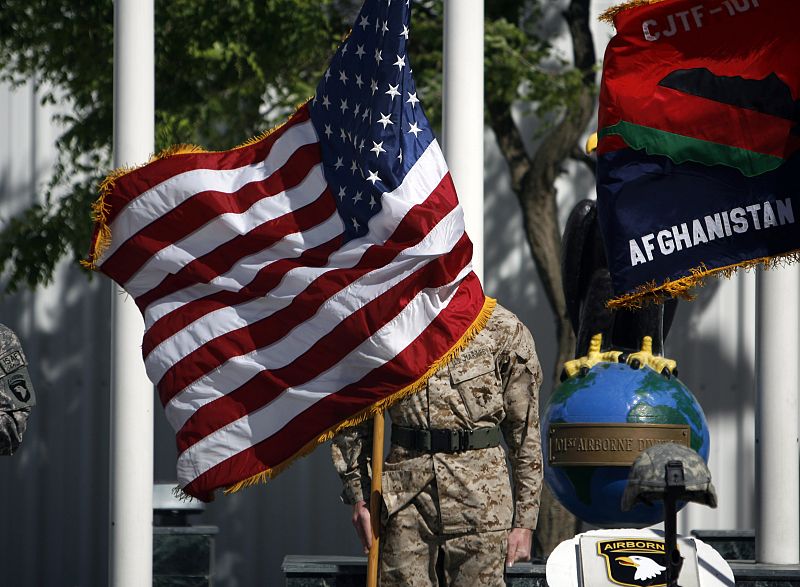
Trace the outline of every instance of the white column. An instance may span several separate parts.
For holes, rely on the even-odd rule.
[[[444,58],[443,148],[465,215],[467,232],[474,245],[473,262],[475,272],[483,281],[483,266],[484,170],[484,0],[445,0]]]
[[[146,375],[141,353],[144,324],[138,309],[126,293],[115,285],[112,289],[112,360],[111,441],[110,586],[115,587],[146,587],[152,585],[153,404],[153,388]],[[114,167],[139,165],[146,162],[154,149],[154,21],[153,0],[114,0]]]
[[[756,558],[758,562],[778,564],[796,564],[800,562],[800,452],[798,448],[798,349],[800,345],[800,321],[798,311],[800,300],[800,274],[797,267],[766,271],[760,270],[757,278],[756,325],[756,485],[757,505],[756,528]]]

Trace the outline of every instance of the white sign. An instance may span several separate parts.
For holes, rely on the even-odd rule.
[[[612,537],[604,536],[583,536],[579,539],[582,584],[587,587],[659,587],[666,586],[667,559],[664,538],[642,537],[621,531],[620,535]],[[699,587],[696,546],[693,538],[680,538],[676,543],[683,562],[678,580],[681,587]]]
[[[549,587],[618,587],[622,585],[637,587],[654,587],[665,584],[664,531],[649,529],[615,529],[611,530],[597,530],[580,534],[561,543],[547,559],[546,577]],[[678,549],[684,561],[679,579],[680,587],[734,587],[735,581],[729,565],[718,552],[698,539],[678,536]]]

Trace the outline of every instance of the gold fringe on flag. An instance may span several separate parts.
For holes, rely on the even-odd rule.
[[[437,361],[416,381],[402,389],[363,410],[352,417],[332,427],[308,443],[291,457],[282,463],[226,488],[225,493],[233,493],[250,486],[268,481],[291,466],[296,460],[309,454],[319,445],[331,439],[343,429],[357,425],[371,418],[376,414],[384,411],[402,399],[423,389],[430,377],[441,368],[448,364],[462,351],[487,324],[496,306],[496,299],[486,297],[481,311],[476,319],[456,344],[441,358]]]
[[[655,281],[642,285],[633,292],[613,299],[607,302],[607,307],[614,309],[637,309],[651,303],[662,303],[671,298],[680,298],[692,301],[696,296],[690,291],[694,288],[703,286],[708,277],[720,277],[729,278],[739,270],[748,271],[762,265],[766,270],[770,270],[783,267],[800,262],[800,249],[780,255],[754,259],[714,269],[709,269],[703,264],[699,267],[690,270],[690,275],[676,280],[666,281],[658,286]]]
[[[107,221],[110,210],[110,206],[106,200],[114,188],[116,180],[134,170],[136,168],[122,167],[111,172],[99,185],[98,190],[101,196],[91,205],[91,218],[96,229],[87,259],[79,261],[82,266],[91,270],[96,270],[96,261],[111,244],[111,231]]]
[[[96,228],[87,258],[80,261],[81,266],[91,270],[97,270],[96,262],[111,243],[111,231],[107,221],[110,209],[106,199],[113,192],[117,179],[157,161],[175,156],[199,154],[228,152],[252,146],[264,140],[290,122],[296,113],[313,98],[297,106],[293,114],[280,124],[251,138],[231,149],[224,151],[212,151],[196,145],[188,144],[179,144],[168,147],[151,156],[146,163],[138,166],[117,168],[112,172],[98,185],[99,197],[91,206],[91,218]]]
[[[601,14],[598,18],[601,22],[606,22],[613,25],[617,15],[622,12],[629,9],[662,2],[666,0],[628,0],[628,1],[618,5],[609,8]]]

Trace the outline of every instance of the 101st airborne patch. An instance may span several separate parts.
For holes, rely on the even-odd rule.
[[[660,540],[637,538],[620,538],[618,539],[601,541],[597,542],[597,554],[605,558],[606,568],[608,579],[613,583],[630,587],[658,587],[666,585],[666,557],[664,541]]]

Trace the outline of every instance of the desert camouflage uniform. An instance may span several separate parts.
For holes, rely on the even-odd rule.
[[[384,510],[381,546],[381,584],[408,587],[436,584],[436,565],[442,563],[448,586],[504,585],[503,574],[508,530],[513,527],[536,528],[542,479],[542,462],[537,401],[542,374],[530,332],[513,313],[498,305],[487,325],[451,364],[437,371],[424,389],[389,408],[392,425],[429,429],[474,429],[499,425],[507,445],[513,480],[513,495],[504,451],[501,446],[453,453],[430,453],[411,450],[393,444],[384,464],[383,485]],[[372,422],[339,433],[332,443],[333,462],[344,484],[343,501],[351,505],[370,496],[369,466]]]
[[[0,324],[0,455],[12,455],[18,447],[25,431],[28,417],[35,402],[32,385],[26,368],[27,362],[16,334],[6,326]]]

